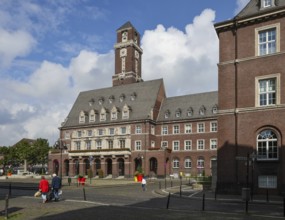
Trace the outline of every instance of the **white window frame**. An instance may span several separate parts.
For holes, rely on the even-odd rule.
[[[172,142],[172,146],[174,147],[172,147],[173,151],[179,151],[180,149],[180,141],[175,140],[175,141]]]
[[[96,148],[98,149],[102,149],[102,140],[96,140]]]
[[[77,131],[77,137],[80,138],[82,137],[82,131]]]
[[[192,124],[185,124],[185,133],[188,134],[192,133]]]
[[[91,150],[91,140],[87,140],[85,141],[86,149],[87,150]]]
[[[142,145],[141,141],[135,141],[135,151],[141,151],[142,149]]]
[[[119,140],[120,148],[122,148],[120,149],[125,148],[126,142],[124,139],[120,139],[122,140]]]
[[[142,132],[142,126],[140,125],[136,125],[136,129],[135,130],[136,134],[141,134]]]
[[[279,158],[278,136],[277,136],[276,132],[270,129],[264,129],[266,130],[262,130],[257,136],[257,148],[256,146],[257,152],[257,160],[274,161],[278,160]],[[264,134],[264,138],[260,135],[264,132],[267,131],[267,130],[272,132],[276,138],[275,138],[271,136],[267,136],[267,138]],[[262,151],[264,150],[262,149],[260,149],[259,144],[264,144],[266,145],[262,147],[266,149],[265,150],[266,155],[264,156]],[[276,157],[270,157],[270,155],[275,154],[270,151],[273,151],[273,146],[275,151],[276,149]],[[274,146],[272,145],[275,144]],[[259,138],[260,137],[262,138]]]
[[[161,141],[161,148],[166,149],[164,148],[168,148],[168,141]]]
[[[192,140],[185,140],[184,143],[184,150],[187,151],[193,150],[192,149]]]
[[[173,134],[179,134],[180,132],[180,126],[178,125],[173,125]]]
[[[151,125],[151,134],[154,135],[155,135],[155,126],[153,125]]]
[[[114,135],[115,133],[115,129],[113,128],[109,128],[109,135]]]
[[[210,149],[212,150],[216,150],[218,145],[217,139],[210,139]]]
[[[104,129],[98,129],[98,135],[100,136],[104,135]]]
[[[192,162],[190,158],[186,158],[184,162],[184,168],[188,169],[192,168]]]
[[[205,167],[205,162],[204,158],[198,158],[197,163],[197,168],[200,169],[204,169]]]
[[[218,122],[217,121],[214,121],[210,122],[210,131],[213,132],[217,132],[218,130]]]
[[[205,148],[205,140],[203,139],[198,139],[197,142],[197,150],[204,150]]]
[[[79,141],[75,141],[76,150],[81,150],[81,142]]]
[[[168,126],[164,125],[165,126],[162,126],[161,134],[163,135],[167,135],[168,133]]]
[[[113,149],[114,147],[114,141],[112,140],[108,140],[108,147],[109,149]]]
[[[197,133],[204,133],[205,131],[205,123],[197,123]]]
[[[256,41],[255,46],[255,55],[257,56],[261,56],[273,54],[280,52],[280,23],[276,23],[276,24],[269,25],[260,27],[255,29],[255,37]],[[263,32],[271,30],[271,29],[275,29],[276,32],[275,37],[276,37],[275,42],[275,51],[270,53],[268,53],[268,49],[266,54],[260,54],[260,48],[259,37],[261,32]],[[267,43],[268,45],[268,42]]]
[[[180,167],[179,160],[177,159],[173,159],[173,160],[172,164],[173,168],[179,168]]]

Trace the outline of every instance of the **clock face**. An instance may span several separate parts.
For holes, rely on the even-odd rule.
[[[122,33],[122,42],[126,42],[128,39],[128,33],[129,32],[125,31]]]
[[[124,48],[120,50],[120,57],[128,56],[127,55],[127,50],[128,49]]]

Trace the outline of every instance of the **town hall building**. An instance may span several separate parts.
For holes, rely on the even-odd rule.
[[[217,190],[221,192],[238,192],[244,187],[250,188],[255,192],[262,192],[269,189],[278,193],[285,192],[285,177],[284,173],[285,163],[284,138],[285,124],[285,79],[285,2],[278,0],[251,0],[243,10],[232,19],[214,24],[219,40],[218,91],[172,97],[166,96],[163,78],[144,81],[141,64],[143,51],[140,45],[140,34],[129,21],[117,30],[117,41],[114,47],[115,57],[115,73],[110,73],[111,87],[81,92],[60,128],[60,135],[58,147],[49,153],[49,171],[58,173],[63,176],[86,175],[90,169],[95,177],[100,174],[104,177],[133,177],[136,171],[143,171],[145,176],[166,177],[171,175],[178,176],[180,172],[188,176],[211,176],[213,172],[213,164],[217,164]]]

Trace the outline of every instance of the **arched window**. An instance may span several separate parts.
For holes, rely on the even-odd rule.
[[[173,162],[173,168],[179,168],[179,160],[178,159],[174,159]]]
[[[257,159],[262,160],[277,160],[278,158],[278,145],[277,136],[274,131],[267,129],[269,130],[264,130],[259,133],[257,137]]]
[[[192,163],[190,158],[186,158],[184,162],[184,167],[187,168],[191,168],[192,167]]]

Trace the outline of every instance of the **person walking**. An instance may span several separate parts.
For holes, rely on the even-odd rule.
[[[142,183],[142,190],[145,191],[146,189],[146,180],[143,176]]]
[[[58,201],[59,200],[59,196],[58,193],[61,187],[61,178],[59,177],[54,173],[52,176],[53,176],[52,181],[52,188],[54,195],[55,201]]]
[[[48,179],[47,181],[43,175],[41,178],[41,180],[39,184],[39,191],[41,191],[41,196],[43,200],[43,203],[46,203],[47,201],[47,195],[49,191],[49,184]]]

